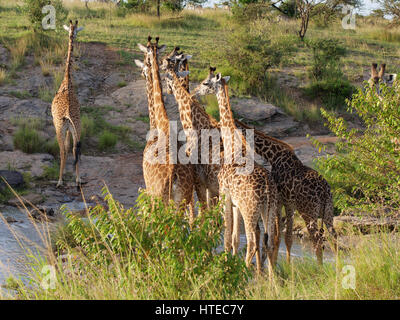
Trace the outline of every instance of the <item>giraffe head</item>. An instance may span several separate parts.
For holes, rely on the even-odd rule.
[[[207,77],[195,90],[196,94],[199,95],[204,95],[215,94],[219,91],[218,90],[222,88],[224,84],[228,82],[230,78],[229,76],[222,77],[221,73],[219,73],[215,74],[216,68],[210,67],[208,76]]]
[[[76,37],[79,31],[83,30],[83,27],[78,27],[78,20],[75,21],[75,23],[74,25],[71,19],[70,21],[70,25],[69,27],[65,25],[63,26],[65,30],[69,33],[69,36],[71,41],[75,40]]]
[[[183,80],[187,80],[186,78],[189,74],[187,61],[191,59],[192,56],[186,55],[182,52],[178,54],[178,51],[174,50],[169,56],[164,59],[162,67],[166,74],[166,85],[168,94],[172,94],[173,74],[174,74],[179,78],[183,78]],[[182,82],[183,87],[184,86],[188,85],[188,80],[187,83]],[[175,51],[175,54],[171,54]],[[188,86],[186,89],[188,90]]]
[[[378,72],[376,63],[372,63],[371,68],[371,76],[369,80],[369,84],[372,89],[375,85],[376,91],[379,95],[381,92],[380,86],[380,82],[382,82],[388,85],[392,85],[395,80],[396,80],[397,76],[397,74],[385,74],[386,66],[386,64],[381,64],[379,72]]]
[[[138,44],[139,49],[144,53],[144,63],[148,65],[151,69],[152,64],[152,59],[155,55],[158,59],[158,54],[163,52],[164,51],[166,47],[165,45],[159,46],[158,41],[159,43],[159,37],[156,37],[156,42],[154,43],[151,42],[152,38],[153,37],[149,36],[148,37],[147,45],[145,46],[139,43]]]
[[[136,65],[137,66],[142,70],[141,74],[144,79],[149,79],[150,75],[150,69],[149,65],[146,61],[146,60],[143,62],[137,59],[134,60],[134,61]]]

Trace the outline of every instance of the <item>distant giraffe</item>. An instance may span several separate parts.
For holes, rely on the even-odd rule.
[[[270,277],[271,277],[276,261],[279,245],[279,219],[277,219],[278,211],[278,194],[277,187],[266,169],[256,164],[253,158],[246,153],[249,148],[243,134],[236,128],[230,105],[227,83],[229,77],[222,78],[220,72],[216,75],[210,72],[210,76],[202,83],[203,87],[216,92],[220,114],[220,126],[224,149],[224,160],[218,175],[220,199],[225,199],[225,224],[226,250],[230,250],[230,246],[232,242],[234,254],[237,252],[239,243],[238,224],[240,213],[243,217],[247,241],[246,266],[250,265],[252,257],[256,254],[257,270],[261,271],[261,262],[259,246],[259,237],[258,222],[261,217],[266,232],[264,243],[267,252]],[[231,155],[231,159],[237,159],[242,156],[246,154],[245,161],[253,163],[253,169],[246,172],[238,172],[245,166],[234,161],[230,163],[225,159]],[[242,143],[240,148],[233,142],[235,136]],[[233,208],[233,226],[230,208]],[[233,241],[229,241],[232,234]]]
[[[336,241],[337,236],[333,226],[333,203],[329,185],[325,179],[316,171],[302,164],[295,154],[292,148],[287,144],[277,139],[270,137],[260,131],[254,130],[254,148],[256,153],[260,155],[272,165],[271,174],[278,187],[279,197],[279,202],[278,209],[280,214],[282,206],[285,206],[286,218],[286,229],[285,240],[287,251],[287,260],[290,261],[290,253],[292,245],[294,211],[297,210],[305,221],[316,251],[318,261],[322,264],[322,254],[323,226],[318,230],[318,218],[320,218]],[[207,79],[203,81],[195,91],[201,95],[213,93],[216,94],[216,90],[210,90],[210,81],[215,78],[214,72],[216,68],[211,68],[210,73]],[[250,128],[241,122],[241,130]]]
[[[389,74],[385,75],[386,68],[386,64],[382,64],[381,63],[379,72],[378,72],[376,63],[372,63],[371,68],[371,74],[370,79],[367,81],[372,89],[374,86],[379,96],[381,92],[380,87],[380,82],[382,82],[388,85],[392,85],[395,80],[396,80],[397,76],[397,74]]]
[[[67,156],[69,149],[70,134],[72,135],[73,141],[73,146],[74,164],[76,172],[76,183],[78,190],[80,185],[79,166],[78,164],[80,153],[81,144],[80,139],[81,132],[80,113],[80,106],[73,87],[71,73],[72,63],[73,57],[72,57],[74,42],[78,32],[82,30],[82,27],[78,28],[78,21],[76,21],[74,25],[70,19],[70,27],[64,26],[64,27],[69,33],[69,42],[68,53],[64,78],[53,100],[51,108],[52,116],[60,151],[60,164],[59,179],[57,184],[57,188],[63,184],[63,177]]]
[[[143,67],[143,74],[146,79],[146,88],[148,96],[149,115],[151,128],[157,130],[157,134],[149,139],[144,152],[143,167],[146,188],[150,195],[162,198],[166,202],[172,199],[176,204],[181,206],[184,204],[189,207],[190,219],[192,222],[194,218],[193,186],[194,182],[193,169],[190,164],[186,165],[178,163],[175,165],[170,157],[170,150],[169,139],[170,131],[169,120],[165,108],[162,93],[161,81],[159,71],[158,54],[164,50],[165,46],[158,47],[158,37],[155,43],[151,44],[151,38],[150,36],[146,47],[140,44],[139,47],[145,54],[145,58],[143,63],[136,63]],[[161,163],[155,160],[160,153],[165,154],[165,162]]]

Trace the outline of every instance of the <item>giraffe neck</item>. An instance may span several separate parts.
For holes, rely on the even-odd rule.
[[[152,56],[151,69],[151,73],[153,84],[153,97],[155,120],[155,124],[157,129],[163,131],[167,136],[169,133],[169,120],[166,111],[163,98],[162,91],[161,81],[157,56],[156,51]]]
[[[218,87],[217,94],[216,93],[219,107],[220,115],[220,120],[221,136],[224,146],[224,153],[229,152],[236,157],[241,155],[246,154],[246,146],[247,144],[243,134],[241,132],[237,132],[234,118],[232,113],[230,104],[227,84],[222,79],[222,85]],[[241,141],[241,148],[235,148],[235,141]],[[228,151],[227,146],[230,146],[230,151]]]
[[[150,129],[155,129],[156,127],[156,115],[154,110],[154,106],[153,79],[150,72],[146,75],[146,88],[148,104],[149,115]]]
[[[73,58],[73,50],[74,46],[73,39],[70,35],[69,40],[68,53],[66,63],[66,67],[65,71],[64,80],[67,80],[69,85],[71,82],[71,73]]]
[[[172,83],[172,87],[173,93],[178,104],[180,114],[180,118],[184,131],[192,129],[196,130],[218,128],[218,122],[210,117],[204,110],[196,99],[192,97],[186,88],[181,80],[173,72],[169,74],[171,74],[173,78]]]
[[[189,75],[187,75],[187,76],[181,79],[181,81],[182,85],[187,92],[190,92],[189,87]],[[179,71],[181,72],[184,71],[189,71],[188,61],[186,59],[182,64]]]

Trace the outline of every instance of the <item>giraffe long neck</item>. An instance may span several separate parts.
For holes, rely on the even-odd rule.
[[[218,87],[217,94],[216,93],[219,107],[220,115],[220,120],[221,136],[224,146],[224,153],[229,152],[233,155],[241,155],[246,154],[246,141],[243,134],[236,131],[236,127],[235,122],[231,108],[229,99],[228,88],[224,80],[222,80],[222,85]],[[235,148],[235,139],[241,143],[241,148]],[[225,147],[230,146],[230,151]]]
[[[74,44],[72,36],[70,36],[69,39],[68,53],[66,62],[66,66],[64,78],[65,79],[69,82],[71,81],[71,73],[73,58],[73,52]]]
[[[163,98],[162,91],[161,81],[157,56],[156,52],[152,55],[151,72],[153,83],[153,94],[154,104],[155,124],[157,129],[162,130],[165,134],[169,135],[169,120],[166,111]]]
[[[180,79],[176,75],[175,73],[171,73],[173,78],[172,83],[172,88],[175,98],[178,103],[179,110],[180,114],[180,118],[184,130],[194,129],[196,130],[218,128],[218,122],[210,117],[204,110],[197,100],[193,97],[190,94]]]
[[[146,76],[146,88],[148,104],[149,115],[150,129],[155,129],[156,127],[156,116],[154,108],[154,100],[153,83],[153,79],[150,71]]]

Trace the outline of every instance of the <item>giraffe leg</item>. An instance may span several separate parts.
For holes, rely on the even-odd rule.
[[[240,241],[240,216],[241,218],[240,212],[238,207],[234,206],[233,209],[233,226],[232,239],[233,255],[235,255],[237,254]]]
[[[76,174],[76,186],[78,191],[81,184],[80,176],[79,171],[79,165],[80,147],[80,142],[78,138],[78,137],[73,134],[72,136],[73,138],[73,151],[74,163]]]
[[[305,215],[303,215],[303,217],[306,223],[308,232],[309,232],[316,254],[317,260],[319,264],[322,264],[323,259],[322,248],[322,238],[323,232],[321,235],[321,229],[318,229],[318,226],[317,219],[313,219]]]
[[[57,131],[57,140],[59,145],[60,153],[60,162],[59,179],[57,184],[57,188],[58,187],[62,186],[63,182],[63,175],[65,167],[66,160],[65,145],[65,139],[66,133],[65,135],[65,130],[61,129],[62,130]]]
[[[67,130],[66,133],[66,135],[64,143],[65,152],[66,160],[68,157],[68,155],[70,147],[70,138],[71,138],[70,136],[71,134],[69,130]]]
[[[257,250],[256,237],[256,226],[251,224],[251,221],[250,223],[245,220],[245,226],[247,242],[247,249],[245,261],[247,267],[249,268],[251,264],[251,261],[253,257]],[[259,268],[257,271],[260,272]]]
[[[332,237],[333,243],[333,249],[336,253],[338,249],[337,236],[337,234],[334,228],[333,223],[333,218],[334,214],[333,209],[333,204],[331,199],[326,205],[325,207],[325,211],[323,214],[323,223],[325,223],[325,225],[328,231]]]
[[[286,218],[286,231],[285,235],[286,253],[286,258],[288,263],[290,263],[291,257],[290,258],[291,249],[293,241],[293,228],[294,210],[290,207],[289,206],[285,206]]]
[[[258,273],[262,273],[261,272],[263,268],[261,260],[260,249],[260,239],[261,231],[258,223],[257,221],[256,228],[256,264]]]
[[[268,265],[269,279],[272,280],[276,262],[279,246],[280,239],[279,236],[279,225],[276,220],[277,216],[277,204],[276,200],[271,198],[269,205],[264,207],[264,211],[262,216],[265,232],[263,244],[264,250],[268,259]]]
[[[224,239],[224,247],[226,252],[230,252],[232,248],[232,231],[233,227],[232,222],[232,201],[230,197],[229,193],[225,193],[224,214],[224,222],[225,226]]]

